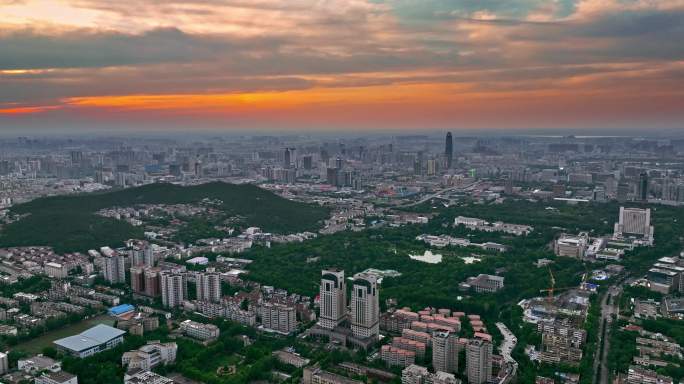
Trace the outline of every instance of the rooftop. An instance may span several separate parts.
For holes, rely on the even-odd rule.
[[[54,341],[54,344],[66,349],[77,352],[84,351],[99,345],[104,344],[111,340],[124,335],[126,332],[113,327],[102,324],[99,324],[77,335],[71,336]]]

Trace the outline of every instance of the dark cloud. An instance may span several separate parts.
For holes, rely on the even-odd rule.
[[[195,36],[187,34],[176,28],[160,28],[140,34],[128,34],[116,32],[96,32],[89,30],[72,30],[52,35],[36,32],[33,28],[0,35],[0,69],[72,68],[121,66],[170,62],[184,62],[210,60],[235,49],[276,49],[280,42],[274,38],[248,38],[237,40],[228,40],[210,36]]]

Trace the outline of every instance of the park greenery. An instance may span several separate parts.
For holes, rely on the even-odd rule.
[[[614,222],[618,219],[619,204],[570,204],[555,202],[511,201],[500,204],[479,204],[469,203],[447,207],[432,207],[429,203],[411,210],[435,215],[428,224],[391,228],[370,229],[362,232],[343,232],[300,243],[276,245],[270,248],[255,247],[243,255],[254,260],[250,267],[249,279],[308,295],[316,295],[322,267],[343,268],[348,275],[370,268],[395,270],[402,274],[397,277],[385,277],[382,282],[381,299],[394,298],[400,305],[418,309],[428,306],[443,307],[480,314],[488,325],[501,320],[515,333],[520,342],[513,352],[520,365],[519,376],[533,381],[535,374],[553,375],[559,368],[531,363],[523,351],[526,345],[539,345],[539,337],[533,325],[523,323],[521,309],[516,305],[520,299],[536,296],[550,284],[548,268],[537,268],[534,264],[540,257],[553,260],[551,267],[556,279],[556,287],[576,287],[584,273],[606,264],[602,263],[591,264],[568,258],[554,257],[550,244],[561,232],[574,233],[586,231],[595,236],[611,234]],[[653,207],[653,222],[656,228],[656,247],[640,248],[627,253],[625,265],[630,272],[641,276],[658,257],[675,255],[681,248],[681,230],[676,223],[684,220],[684,209]],[[409,259],[409,254],[421,254],[430,247],[414,238],[423,233],[468,238],[473,242],[493,241],[507,245],[510,251],[504,253],[486,252],[477,248],[460,248],[448,247],[432,251],[444,255],[441,264],[429,264]],[[455,217],[460,215],[534,226],[534,231],[526,236],[517,237],[500,233],[478,232],[450,225]],[[584,324],[589,337],[580,367],[562,367],[565,372],[580,373],[584,382],[591,382],[594,354],[597,349],[598,326],[600,317],[599,294],[591,298],[593,305]],[[497,272],[505,277],[505,289],[495,294],[474,294],[458,291],[458,284],[470,276]],[[480,258],[480,262],[465,264],[461,257],[474,255]],[[611,281],[605,281],[601,290],[605,289]]]
[[[319,206],[287,200],[259,187],[247,184],[240,185],[216,182],[193,186],[182,186],[160,183],[110,192],[41,198],[12,207],[12,213],[25,217],[4,227],[0,235],[0,247],[45,245],[54,247],[57,252],[83,251],[103,246],[120,244],[127,239],[143,237],[142,229],[131,225],[126,222],[96,215],[98,210],[115,207],[130,207],[142,204],[189,204],[198,203],[204,199],[221,200],[221,204],[217,207],[225,217],[239,216],[245,226],[257,226],[267,231],[278,233],[292,233],[317,229],[328,216],[328,209]],[[206,226],[192,221],[186,229],[204,234]],[[195,240],[198,236],[194,235],[187,238]]]

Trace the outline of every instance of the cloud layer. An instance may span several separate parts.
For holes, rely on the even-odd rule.
[[[130,117],[131,121],[163,122],[170,118],[215,127],[375,127],[382,128],[479,127],[512,128],[604,126],[681,127],[684,115],[681,102],[684,91],[684,0],[486,0],[466,2],[443,0],[302,0],[285,2],[276,0],[149,0],[130,3],[98,0],[0,0],[0,126],[40,126],[57,121],[67,125],[73,122],[105,123]]]

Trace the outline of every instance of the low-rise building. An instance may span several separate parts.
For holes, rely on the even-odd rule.
[[[388,345],[382,345],[380,352],[380,356],[383,361],[389,366],[396,366],[405,367],[415,363],[416,352],[415,352],[395,347]]]
[[[283,350],[273,351],[273,356],[275,356],[280,362],[294,366],[298,368],[301,368],[307,365],[311,360],[304,358],[299,355],[289,351]]]
[[[110,326],[99,324],[77,335],[67,337],[53,342],[57,348],[71,355],[82,358],[90,356],[105,350],[113,348],[123,342],[123,336],[126,332]]]
[[[122,365],[127,367],[128,371],[132,371],[137,369],[142,370],[150,370],[157,366],[171,364],[176,361],[177,346],[175,342],[166,343],[162,343],[158,341],[152,341],[134,351],[125,352],[122,357]]]
[[[193,338],[203,341],[213,340],[219,338],[220,331],[218,327],[212,324],[208,324],[196,322],[191,320],[186,320],[180,323],[180,328],[184,335]]]
[[[480,274],[479,276],[467,278],[466,282],[459,284],[460,289],[465,290],[473,289],[476,293],[494,293],[499,290],[504,288],[504,277],[500,276],[484,274]]]
[[[44,373],[39,376],[35,378],[35,384],[78,384],[78,380],[76,376],[67,372],[61,371],[56,372],[50,372]]]
[[[133,373],[124,375],[124,384],[174,384],[174,380],[165,377],[150,371],[141,371]]]
[[[302,383],[305,384],[363,384],[363,382],[351,379],[340,375],[325,371],[318,366],[308,367],[304,368],[303,375]]]
[[[18,360],[17,365],[18,369],[27,373],[34,374],[45,371],[53,372],[57,372],[61,371],[61,362],[53,359],[49,357],[40,354],[27,358]]]

